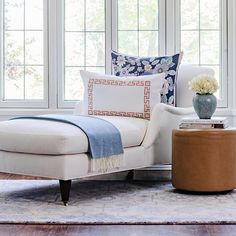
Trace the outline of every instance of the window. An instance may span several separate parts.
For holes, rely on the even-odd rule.
[[[106,34],[105,25],[105,10],[106,6],[104,0],[65,0],[65,40],[65,83],[64,92],[65,100],[75,100],[82,99],[83,92],[82,81],[78,77],[80,73],[80,70],[87,70],[96,72],[105,73],[105,32]]]
[[[5,102],[7,106],[24,104],[24,106],[33,106],[37,105],[44,106],[46,98],[46,91],[45,54],[45,38],[44,23],[46,19],[44,16],[44,0],[4,0],[2,6],[3,15],[2,20],[2,49],[1,78],[2,76],[1,85],[2,90],[1,93],[1,100]]]
[[[159,24],[159,20],[158,13],[159,11],[158,0],[148,0],[150,1],[142,0],[118,0],[118,51],[126,53],[131,55],[148,56],[156,56],[159,52],[158,48],[159,34],[158,36]]]
[[[117,49],[122,52],[137,55],[158,55],[158,32],[159,28],[158,15],[158,0],[151,0],[148,2],[144,0],[120,0],[116,1],[94,0],[64,0],[64,40],[65,44],[64,49],[64,70],[62,74],[60,86],[61,86],[59,97],[63,99],[58,104],[63,107],[72,106],[72,101],[81,99],[83,95],[83,88],[81,79],[79,73],[80,69],[103,73],[111,73],[111,68],[110,53],[112,49]],[[114,14],[111,18],[111,9]]]
[[[227,78],[227,57],[224,57],[223,52],[227,46],[226,35],[227,26],[225,25],[226,19],[226,11],[223,10],[226,9],[226,1],[222,0],[181,0],[180,12],[181,22],[181,31],[180,40],[181,48],[184,52],[183,63],[195,64],[212,68],[215,72],[215,75],[221,86],[218,94],[217,95],[219,99],[224,100],[224,95],[227,93],[224,93],[224,83],[227,81],[222,81],[222,77]],[[222,100],[221,103],[222,106]]]
[[[83,87],[79,71],[86,70],[104,73],[112,73],[111,58],[110,53],[112,49],[125,53],[138,56],[152,56],[177,53],[182,49],[184,52],[183,63],[188,63],[211,67],[215,70],[220,86],[220,90],[218,95],[220,107],[227,107],[228,52],[228,33],[227,22],[231,20],[228,16],[228,3],[232,0],[111,0],[0,0],[2,13],[0,23],[1,42],[0,73],[0,107],[57,108],[72,108],[77,100],[83,99]]]

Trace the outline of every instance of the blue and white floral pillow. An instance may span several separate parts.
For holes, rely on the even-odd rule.
[[[166,74],[165,81],[161,94],[161,102],[167,104],[175,106],[175,85],[177,77],[178,69],[180,63],[182,58],[182,52],[172,56],[154,57],[137,57],[125,55],[114,51],[113,50],[111,54],[112,58],[113,69],[115,76],[138,76],[151,74],[162,73],[164,72]]]

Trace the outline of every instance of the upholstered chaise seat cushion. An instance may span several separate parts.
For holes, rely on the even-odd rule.
[[[1,122],[0,131],[0,150],[14,152],[38,154],[60,155],[84,153],[88,151],[88,143],[86,135],[78,128],[72,125],[52,121],[34,120],[27,119],[29,120],[14,120]],[[147,129],[148,121],[143,119],[123,117],[103,117],[102,118],[110,122],[116,126],[120,132],[124,148],[128,147],[139,146],[143,140]]]

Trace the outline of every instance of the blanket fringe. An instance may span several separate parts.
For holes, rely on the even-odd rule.
[[[91,159],[90,164],[91,162],[91,164],[90,168],[91,172],[95,172],[104,173],[117,169],[118,169],[123,166],[124,162],[124,155],[122,154],[120,155],[115,155],[110,157],[94,159]]]

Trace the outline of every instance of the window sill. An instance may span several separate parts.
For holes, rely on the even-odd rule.
[[[65,113],[70,114],[68,113],[73,113],[74,109],[72,108],[60,108],[54,109],[36,108],[33,109],[29,108],[0,108],[0,117],[3,116],[7,116],[26,115],[36,115],[52,113]],[[236,116],[236,109],[222,108],[217,108],[215,115],[222,116]]]
[[[33,109],[11,108],[0,108],[0,118],[6,118],[16,116],[36,115],[46,114],[65,113],[69,114],[73,113],[73,110],[75,109],[43,109],[37,108]]]

